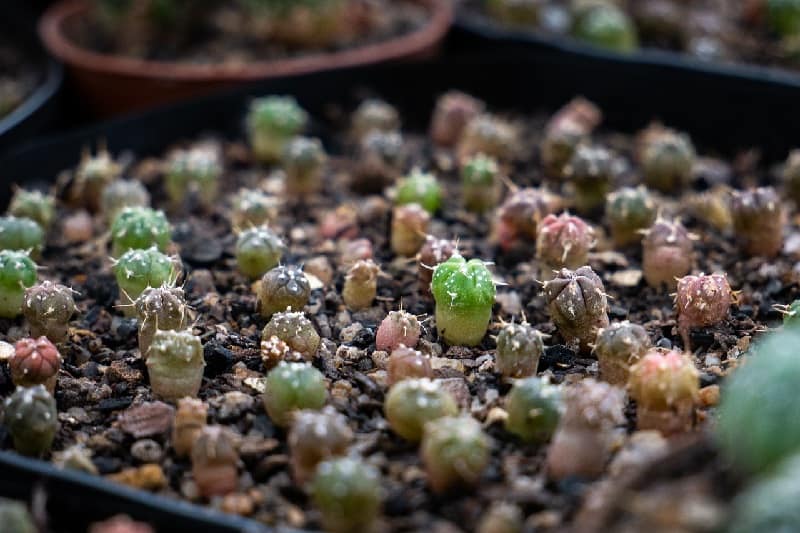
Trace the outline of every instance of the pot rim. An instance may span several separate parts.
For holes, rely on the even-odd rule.
[[[246,64],[230,65],[217,64],[201,65],[170,61],[146,60],[96,52],[78,45],[68,38],[62,30],[65,20],[89,10],[88,0],[61,0],[48,8],[39,22],[39,34],[49,52],[64,63],[86,70],[129,77],[182,82],[199,81],[212,82],[245,81],[353,66],[401,58],[432,47],[442,39],[454,20],[454,9],[450,0],[414,0],[427,7],[430,13],[429,20],[421,27],[409,33],[376,43],[353,47],[338,52],[313,54],[306,56],[270,61],[257,61]]]

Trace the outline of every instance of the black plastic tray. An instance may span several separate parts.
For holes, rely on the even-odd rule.
[[[401,109],[405,128],[426,128],[432,107],[438,95],[451,88],[459,88],[486,99],[492,109],[529,111],[561,105],[577,94],[589,95],[604,107],[607,126],[629,132],[656,116],[690,132],[705,149],[729,153],[741,147],[758,146],[780,158],[795,140],[800,140],[800,106],[794,105],[794,95],[776,89],[770,98],[753,98],[744,84],[726,84],[705,72],[682,73],[682,83],[674,83],[674,71],[666,65],[649,65],[640,73],[640,67],[617,61],[583,60],[568,61],[560,53],[520,54],[509,52],[501,56],[454,58],[426,63],[366,67],[274,80],[127,118],[116,120],[21,146],[0,159],[0,206],[8,200],[12,182],[50,183],[59,171],[77,164],[82,148],[104,138],[112,151],[131,150],[139,156],[162,153],[170,143],[212,131],[233,137],[243,133],[243,116],[252,97],[268,94],[292,94],[316,117],[327,116],[331,103],[348,110],[367,92],[384,97]],[[170,524],[164,531],[232,531],[250,526],[248,522],[235,518],[217,517],[195,507],[125,489],[90,476],[57,471],[47,463],[21,459],[10,453],[0,453],[0,494],[26,498],[34,484],[42,482],[53,489],[52,507],[53,519],[62,522],[76,518],[86,521],[122,511],[158,524]],[[317,133],[326,133],[326,124],[316,123]]]

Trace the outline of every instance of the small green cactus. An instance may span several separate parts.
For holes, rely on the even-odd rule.
[[[280,161],[289,142],[293,137],[304,130],[308,121],[308,116],[293,97],[269,96],[252,101],[247,117],[247,126],[249,138],[256,159],[264,163],[274,163]]]
[[[439,209],[442,201],[442,189],[437,179],[433,174],[423,172],[419,169],[415,168],[404,178],[397,185],[395,202],[399,205],[417,203],[432,215]]]
[[[669,129],[662,129],[652,134],[643,147],[641,159],[641,164],[645,182],[648,186],[663,192],[672,192],[680,190],[687,186],[690,182],[695,161],[695,149],[688,136]]]
[[[235,255],[239,270],[251,279],[256,279],[262,276],[268,271],[278,265],[287,248],[283,241],[277,235],[264,226],[246,229],[240,233],[236,243]]]
[[[400,117],[397,109],[383,100],[375,99],[367,99],[361,103],[353,113],[352,120],[352,132],[355,139],[361,139],[373,131],[392,132],[400,129]]]
[[[417,317],[401,309],[397,311],[390,311],[378,327],[375,337],[376,349],[391,352],[401,345],[411,348],[415,347],[419,340],[421,332],[421,327]]]
[[[615,180],[618,172],[618,163],[613,153],[606,148],[585,143],[581,143],[576,148],[568,164],[564,169],[565,178],[569,180],[575,187],[575,207],[581,214],[588,214],[603,206],[607,195]]]
[[[426,424],[420,450],[421,455],[428,477],[428,481],[434,492],[441,493],[456,487],[462,488],[477,485],[490,460],[491,442],[478,421],[467,415],[437,418]]]
[[[164,180],[164,187],[173,209],[177,209],[186,205],[187,199],[194,198],[203,208],[210,209],[218,200],[219,183],[223,172],[223,168],[220,155],[216,147],[208,145],[199,145],[186,150],[177,150],[172,153],[167,164]]]
[[[19,387],[5,400],[4,423],[12,437],[14,443],[14,447],[19,453],[30,456],[41,456],[50,450],[58,425],[56,401],[43,385],[36,385],[32,387]]]
[[[650,194],[646,188],[640,186],[636,188],[628,187],[621,188],[607,196],[605,211],[606,217],[614,244],[620,247],[640,242],[641,238],[640,232],[651,226],[656,218],[656,206]]]
[[[311,360],[316,354],[321,341],[320,337],[310,320],[301,312],[284,311],[274,314],[262,331],[262,340],[275,336],[287,344],[289,348],[299,353],[307,360]]]
[[[263,275],[258,292],[259,304],[259,311],[262,316],[269,318],[274,314],[289,309],[302,310],[308,302],[311,290],[309,282],[305,275],[300,268],[292,266],[277,266]]]
[[[800,508],[795,504],[800,498],[800,455],[794,455],[778,466],[775,472],[757,480],[736,497],[731,504],[732,515],[726,533],[781,532],[800,531]]]
[[[642,267],[643,275],[648,285],[655,287],[667,286],[674,287],[677,279],[689,273],[692,263],[692,236],[684,226],[677,220],[672,222],[658,218],[652,226],[643,232],[645,236],[642,241]]]
[[[766,8],[767,21],[772,31],[782,37],[792,37],[800,34],[800,1],[796,0],[766,0],[765,4]]]
[[[417,203],[395,206],[392,212],[390,242],[392,250],[399,255],[409,257],[416,255],[424,243],[427,235],[431,217],[427,211]]]
[[[136,180],[125,180],[120,179],[112,181],[103,191],[101,198],[101,210],[105,217],[109,221],[113,221],[121,210],[127,207],[148,207],[150,204],[150,197],[149,193],[142,183]]]
[[[32,337],[45,336],[53,342],[58,343],[66,339],[68,331],[69,321],[76,310],[72,289],[65,286],[48,281],[44,281],[27,289],[24,295],[22,307],[22,313],[28,322]]]
[[[44,232],[48,231],[55,217],[55,197],[37,190],[29,190],[17,188],[14,192],[8,208],[8,214],[12,216],[31,219],[38,223]]]
[[[284,189],[290,195],[302,196],[312,194],[321,190],[323,186],[323,176],[327,155],[320,140],[315,138],[296,136],[287,145],[283,155],[282,164],[285,174]]]
[[[758,256],[769,258],[777,256],[783,248],[784,236],[785,214],[781,199],[773,187],[763,187],[752,190],[734,193],[730,204],[733,226],[743,252],[750,256]]]
[[[327,398],[327,387],[324,377],[320,371],[307,363],[285,361],[280,363],[267,375],[263,397],[263,402],[267,413],[274,424],[283,427],[289,426],[296,411],[302,409],[311,409],[320,410],[324,405]]]
[[[12,216],[0,217],[0,249],[7,250],[27,251],[34,257],[39,257],[44,247],[44,232],[41,226],[33,220],[28,218],[19,218]]]
[[[0,318],[15,318],[21,314],[24,300],[25,290],[35,284],[37,280],[37,264],[31,260],[27,253],[9,250],[0,250]]]
[[[310,490],[315,507],[320,511],[325,530],[334,533],[348,533],[358,531],[369,531],[380,512],[382,493],[380,474],[377,469],[356,458],[345,457],[327,460],[319,464],[311,484]]]
[[[158,330],[182,330],[187,327],[189,318],[183,289],[165,284],[158,287],[148,287],[137,297],[133,304],[139,324],[138,340],[141,357],[147,359],[154,336]]]
[[[116,258],[130,250],[139,249],[145,249],[155,246],[159,251],[164,252],[171,241],[171,230],[169,222],[163,212],[146,207],[128,207],[122,209],[114,219],[111,227],[112,249],[112,256]]]
[[[541,333],[526,322],[519,324],[512,323],[504,324],[496,339],[496,346],[495,369],[505,377],[520,378],[535,375],[537,371],[540,358],[544,351],[544,345]]]
[[[633,324],[627,321],[615,323],[598,331],[597,339],[594,346],[594,352],[598,359],[601,379],[614,385],[623,386],[627,384],[631,365],[636,363],[645,354],[652,344],[649,336],[644,328],[637,324]]]
[[[168,330],[159,330],[154,334],[148,353],[146,363],[152,389],[156,395],[167,400],[174,401],[184,397],[196,397],[200,388],[205,364],[201,339],[189,330],[180,331]]]
[[[319,463],[333,457],[344,456],[354,437],[346,417],[338,412],[331,406],[326,406],[321,411],[305,410],[297,411],[287,438],[290,455],[290,463],[293,476],[296,482],[302,485],[313,476]]]
[[[160,287],[164,285],[172,285],[177,278],[176,265],[173,259],[158,251],[154,246],[145,250],[133,249],[126,252],[115,262],[113,269],[118,284],[121,290],[120,297],[125,307],[123,308],[127,316],[134,316],[135,310],[131,304],[149,287]]]
[[[37,533],[38,529],[35,524],[33,519],[25,504],[15,501],[2,498],[0,501],[0,523],[4,525],[4,530],[8,533]]]
[[[372,305],[377,293],[377,278],[381,268],[370,259],[358,261],[350,268],[345,277],[345,281],[342,291],[342,297],[348,309],[352,311],[356,311],[368,308]]]
[[[23,338],[15,343],[14,352],[9,360],[8,365],[12,380],[17,387],[29,387],[42,384],[52,394],[55,388],[62,359],[58,349],[45,337],[41,336],[37,338]]]
[[[461,168],[462,192],[462,200],[466,209],[480,213],[493,209],[497,204],[499,193],[498,187],[500,176],[500,167],[494,158],[481,154],[477,154],[469,159]]]
[[[608,326],[608,305],[603,282],[588,265],[573,271],[562,269],[554,279],[545,283],[543,289],[545,299],[551,318],[567,344],[575,348],[581,353],[589,353],[599,330]]]
[[[539,21],[542,8],[545,3],[541,0],[486,0],[486,7],[489,13],[496,19],[505,24],[534,28],[536,27]]]
[[[466,260],[456,253],[446,261],[441,263],[435,267],[431,284],[431,289],[435,302],[435,318],[438,331],[445,341],[452,345],[475,346],[481,342],[487,330],[491,317],[496,291],[491,273],[483,262],[477,259]]]
[[[419,379],[405,379],[393,385],[387,394],[384,405],[384,410],[386,418],[393,431],[405,439],[417,443],[422,437],[425,424],[430,421],[445,416],[452,416],[458,414],[458,406],[450,393],[441,388],[437,382],[426,378]]]
[[[244,229],[268,224],[273,222],[277,219],[279,208],[279,203],[277,199],[260,191],[242,188],[233,199],[232,204],[232,215],[231,223],[234,228]]]
[[[550,384],[546,378],[530,377],[515,382],[506,400],[506,409],[508,416],[505,422],[505,429],[527,443],[543,443],[548,441],[553,434],[560,418],[562,409],[561,391],[559,387]]]
[[[576,14],[572,30],[572,34],[579,39],[592,45],[618,52],[629,53],[635,51],[638,46],[638,40],[635,26],[628,16],[622,9],[610,2],[597,2]]]

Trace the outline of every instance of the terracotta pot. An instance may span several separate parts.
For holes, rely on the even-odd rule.
[[[423,57],[432,53],[447,33],[453,18],[452,0],[417,0],[430,10],[429,22],[416,31],[378,43],[355,47],[337,52],[268,61],[258,61],[243,65],[203,65],[163,61],[153,61],[101,53],[79,46],[68,38],[64,30],[71,20],[84,16],[89,8],[88,0],[62,0],[50,7],[43,15],[39,25],[39,33],[48,51],[67,65],[69,77],[92,111],[104,116],[116,114],[179,100],[250,81],[370,64],[397,59]]]

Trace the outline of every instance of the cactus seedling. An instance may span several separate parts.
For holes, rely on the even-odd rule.
[[[654,201],[648,191],[643,187],[632,188],[624,187],[607,196],[605,212],[613,241],[616,246],[626,246],[634,243],[638,243],[641,237],[640,233],[653,224],[656,218],[656,210]]]
[[[625,405],[625,395],[623,390],[614,386],[588,378],[564,390],[564,410],[548,450],[547,461],[547,470],[550,477],[557,480],[573,477],[594,479],[599,476],[604,470],[618,437],[616,428],[626,422],[623,412]]]
[[[426,294],[430,294],[430,285],[435,267],[450,258],[456,251],[456,246],[453,241],[446,239],[439,239],[432,236],[428,235],[417,256],[418,268],[418,285],[421,291]]]
[[[659,218],[649,229],[643,232],[645,236],[642,242],[642,271],[647,284],[654,287],[665,285],[673,287],[676,279],[687,274],[691,270],[692,258],[692,236],[678,220],[672,222]]]
[[[35,524],[33,519],[27,508],[23,503],[3,498],[0,501],[0,521],[8,533],[37,533],[38,529]]]
[[[543,189],[531,188],[523,188],[512,192],[499,209],[495,229],[495,238],[503,251],[508,251],[517,246],[522,245],[527,248],[535,242],[540,223],[545,217],[558,209],[560,202],[556,196]]]
[[[447,147],[454,146],[459,141],[466,126],[471,120],[483,112],[485,104],[481,101],[465,93],[457,91],[450,91],[439,97],[435,106],[431,123],[430,135],[434,143]]]
[[[497,350],[496,348],[495,367],[502,376],[517,378],[529,376],[536,374],[540,358],[544,351],[544,344],[542,340],[542,334],[527,323],[518,324],[512,323],[504,324],[496,339]]]
[[[342,292],[342,297],[347,308],[352,311],[356,311],[370,307],[376,296],[377,290],[377,279],[380,269],[371,259],[366,260],[359,260],[350,268],[346,275]]]
[[[500,168],[495,159],[482,154],[478,154],[468,159],[461,169],[462,189],[462,199],[466,209],[480,213],[493,209],[497,204],[499,193],[498,187],[500,174]]]
[[[196,484],[201,495],[208,498],[217,495],[223,495],[234,491],[238,485],[238,475],[237,466],[239,458],[234,441],[228,430],[220,426],[205,426],[199,433],[192,447],[191,453],[192,473]]]
[[[146,362],[151,385],[154,393],[162,398],[173,401],[185,397],[196,397],[200,388],[205,364],[202,344],[199,337],[195,335],[189,330],[180,331],[166,330],[159,330],[154,335],[151,343]]]
[[[257,99],[252,102],[247,116],[247,126],[249,138],[255,157],[258,161],[265,163],[275,163],[283,157],[284,151],[290,140],[304,129],[308,120],[308,116],[293,97],[268,96],[263,98]]]
[[[553,434],[560,418],[562,409],[560,388],[550,384],[546,378],[539,378],[535,376],[516,381],[509,394],[506,401],[506,409],[508,416],[505,422],[505,429],[527,443],[542,443],[548,441]]]
[[[163,212],[146,207],[128,207],[122,209],[115,218],[111,226],[112,248],[112,257],[119,257],[127,251],[135,249],[145,249],[155,246],[159,251],[164,252],[171,240],[171,230],[169,222]]]
[[[678,281],[675,302],[678,318],[678,330],[683,341],[684,346],[687,351],[691,349],[689,332],[692,327],[699,327],[712,326],[724,320],[734,300],[734,295],[725,276],[720,274],[705,275],[701,274],[697,276],[685,276]]]
[[[417,203],[396,206],[393,210],[392,216],[390,242],[392,250],[397,254],[408,257],[413,256],[419,251],[425,241],[430,221],[430,214]]]
[[[43,385],[36,385],[32,387],[18,387],[12,395],[7,398],[5,402],[4,423],[11,435],[14,443],[14,448],[20,453],[30,456],[40,456],[49,451],[58,428],[56,401]]]
[[[61,342],[66,338],[68,331],[68,322],[76,310],[72,289],[48,280],[27,289],[24,294],[22,306],[22,313],[28,321],[32,338],[45,336],[55,343]]]
[[[287,344],[289,348],[301,354],[304,359],[311,360],[316,354],[320,344],[320,337],[310,320],[301,312],[286,311],[274,314],[262,331],[262,340],[275,336]]]
[[[393,183],[401,174],[405,158],[404,145],[402,135],[398,132],[386,132],[373,130],[362,139],[358,148],[357,160],[352,183],[354,190],[364,193],[380,193],[387,186]]]
[[[419,340],[421,332],[421,327],[417,317],[401,309],[398,311],[390,311],[379,326],[375,337],[376,349],[391,352],[398,348],[401,344],[409,348],[414,348]]]
[[[490,271],[482,261],[474,259],[468,261],[455,252],[450,259],[436,266],[431,283],[431,289],[435,302],[435,316],[437,329],[446,342],[453,345],[474,346],[480,343],[486,332],[491,316],[496,290]]]
[[[164,285],[171,285],[177,278],[175,263],[173,259],[158,251],[154,246],[145,250],[133,249],[124,253],[114,265],[113,268],[118,285],[122,291],[121,298],[124,306],[129,306],[123,308],[128,316],[134,316],[135,310],[131,305],[147,287],[160,287]]]
[[[277,218],[279,206],[278,200],[260,191],[242,188],[232,200],[232,208],[231,223],[236,228],[246,228],[264,225],[274,221]]]
[[[26,218],[19,218],[11,216],[0,217],[0,249],[5,250],[29,251],[34,257],[38,257],[44,247],[44,233],[40,225],[33,220]]]
[[[312,194],[319,191],[323,185],[322,179],[325,164],[327,160],[327,155],[319,139],[307,137],[297,136],[288,143],[285,149],[282,160],[282,166],[285,172],[284,190],[290,195],[301,196]]]
[[[103,191],[101,198],[101,210],[105,217],[109,221],[113,221],[121,210],[127,207],[148,207],[150,204],[150,196],[146,188],[139,181],[118,179],[111,182]]]
[[[79,165],[75,171],[74,178],[70,191],[70,198],[73,202],[83,206],[93,212],[99,211],[102,193],[106,186],[119,176],[121,172],[121,166],[115,161],[106,147],[102,144],[99,148],[96,156],[92,156],[89,150],[84,150]]]
[[[186,150],[177,150],[173,152],[168,162],[164,181],[165,189],[171,204],[176,209],[185,205],[188,198],[192,197],[196,198],[199,204],[207,209],[212,207],[218,199],[219,182],[223,171],[220,154],[217,148],[212,145],[199,145]]]
[[[641,430],[656,429],[667,435],[686,431],[692,428],[694,420],[694,409],[698,398],[699,384],[699,374],[689,355],[673,350],[668,351],[655,348],[650,350],[635,364],[631,366],[628,386],[631,396],[637,403],[637,427]]]
[[[542,0],[487,0],[487,10],[496,19],[506,24],[518,26],[536,27],[540,17],[540,13],[543,6]]]
[[[295,362],[281,362],[267,374],[263,402],[267,413],[274,424],[284,427],[289,426],[296,411],[302,409],[320,409],[324,406],[327,396],[327,389],[324,377],[321,372],[307,363]]]
[[[560,178],[565,177],[565,169],[572,158],[577,148],[586,137],[588,133],[586,128],[580,124],[571,120],[562,120],[546,130],[540,145],[540,156],[544,169],[549,176]]]
[[[352,132],[355,139],[361,139],[366,135],[373,131],[379,131],[388,132],[400,129],[400,118],[397,109],[383,100],[375,99],[367,99],[362,102],[354,112],[352,118]]]
[[[420,450],[421,455],[428,477],[428,481],[434,492],[441,493],[455,487],[473,486],[478,483],[489,462],[491,445],[491,441],[482,429],[480,423],[470,416],[448,416],[436,419],[426,424]]]
[[[205,403],[199,399],[187,397],[178,400],[174,423],[172,433],[172,445],[175,452],[178,457],[185,457],[190,454],[194,443],[198,438],[202,430],[206,425],[208,409]]]
[[[237,239],[235,253],[238,269],[251,279],[256,279],[262,276],[269,270],[277,266],[286,250],[284,242],[276,235],[265,227],[256,227],[242,231]]]
[[[28,257],[27,253],[9,250],[0,250],[0,318],[14,318],[22,312],[25,290],[35,284],[37,279],[37,265]]]
[[[48,231],[55,217],[55,198],[51,195],[45,195],[40,191],[17,188],[14,192],[8,208],[8,214],[15,217],[32,219],[41,227],[44,232]]]
[[[439,209],[442,199],[442,189],[434,175],[415,168],[404,178],[398,183],[396,193],[396,204],[401,205],[410,204],[414,203],[418,204],[431,214],[433,214]]]
[[[796,0],[766,0],[765,4],[767,20],[772,31],[782,37],[792,37],[800,34],[800,3]]]
[[[641,154],[641,163],[645,182],[648,186],[663,192],[672,192],[684,188],[690,181],[695,160],[695,150],[688,136],[665,128],[659,128],[646,137]]]
[[[608,326],[608,305],[603,283],[589,266],[583,266],[574,271],[562,269],[554,279],[545,283],[543,289],[545,299],[551,318],[565,342],[576,348],[582,353],[588,353],[597,336],[597,331]]]
[[[42,384],[52,394],[55,388],[58,373],[60,369],[62,358],[56,347],[44,335],[37,338],[23,338],[16,342],[14,353],[9,360],[9,368],[13,383],[19,387],[29,387]]]
[[[319,464],[311,484],[310,490],[315,507],[320,511],[325,529],[333,533],[347,533],[357,531],[369,531],[379,512],[382,498],[380,475],[377,469],[356,458],[344,457],[327,460]]]
[[[275,335],[268,336],[270,337],[263,336],[260,345],[260,352],[265,369],[269,370],[275,366],[281,361],[304,361],[305,359],[303,355],[296,351],[292,350],[288,344]]]
[[[789,328],[796,328],[800,323],[800,299],[796,299],[788,305],[774,305],[773,308],[783,314],[783,325],[784,329]]]
[[[774,257],[779,254],[783,246],[783,230],[785,218],[781,200],[774,189],[769,186],[748,191],[734,193],[731,203],[731,211],[734,229],[740,241],[740,246],[745,253],[752,256]]]
[[[800,407],[800,397],[797,393],[797,384],[800,379],[800,360],[797,356],[797,347],[800,343],[800,332],[791,327],[769,335],[752,347],[749,354],[722,386],[719,410],[719,419],[716,429],[717,439],[723,452],[739,470],[748,473],[759,474],[772,470],[782,461],[800,450],[800,419],[786,413],[796,413]]]
[[[612,153],[603,147],[582,143],[577,146],[568,164],[564,169],[565,177],[571,181],[575,188],[575,208],[582,213],[589,213],[603,205],[607,194],[612,185],[617,173],[617,163]]]
[[[159,287],[147,287],[134,302],[134,307],[139,324],[138,340],[141,357],[147,359],[154,336],[158,330],[184,330],[188,324],[187,308],[183,288],[175,287],[164,284]]]
[[[648,350],[652,344],[649,336],[642,326],[625,321],[608,326],[598,331],[597,339],[594,346],[594,351],[598,359],[601,379],[614,385],[623,386],[627,384],[631,365],[636,363]]]
[[[401,345],[392,351],[388,359],[386,367],[387,373],[387,383],[391,386],[403,380],[414,378],[433,378],[433,372],[429,357],[412,348]]]
[[[260,314],[267,318],[278,312],[291,308],[301,310],[309,300],[311,290],[309,282],[301,269],[293,266],[279,266],[267,272],[262,278],[258,293]]]
[[[511,124],[490,114],[484,113],[473,118],[466,126],[460,139],[457,150],[459,162],[464,163],[472,157],[481,153],[487,156],[492,157],[501,162],[506,162],[513,158],[519,143],[517,128]]]
[[[458,414],[458,408],[451,394],[440,387],[437,382],[424,378],[418,379],[405,379],[398,382],[391,387],[385,399],[384,408],[386,418],[393,431],[405,439],[414,442],[419,441],[422,437],[425,424],[430,421],[445,416],[452,416]]]
[[[579,10],[575,17],[572,30],[572,34],[580,40],[595,46],[619,52],[628,53],[634,51],[638,46],[638,40],[635,26],[626,13],[620,8],[612,3],[592,3],[587,7]]]
[[[745,533],[773,531],[794,531],[800,529],[800,512],[796,504],[800,496],[800,455],[794,455],[779,465],[777,471],[756,481],[733,500],[731,507],[733,513],[727,533]]]
[[[353,433],[349,427],[345,416],[339,413],[332,406],[326,406],[321,411],[303,410],[297,412],[288,435],[287,440],[290,453],[290,463],[293,476],[296,482],[301,485],[312,478],[319,463],[334,457],[345,455],[346,451],[353,440]]]
[[[561,268],[575,269],[587,263],[589,251],[595,246],[594,230],[579,217],[564,213],[557,216],[548,214],[539,225],[536,247],[536,258],[543,263],[543,273],[548,275],[548,270],[557,270]]]

